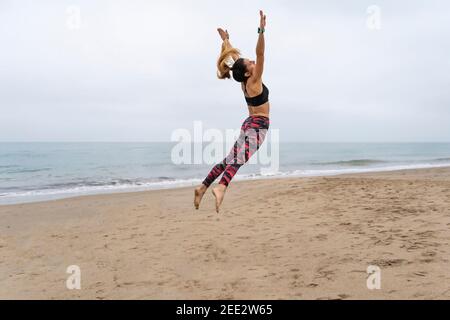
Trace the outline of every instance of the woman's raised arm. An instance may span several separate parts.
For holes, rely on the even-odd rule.
[[[227,30],[225,30],[225,31],[221,28],[216,29],[218,30],[220,36],[223,41],[222,45],[222,49],[221,51],[222,53],[227,50],[233,47],[229,39],[229,35]],[[232,53],[231,55],[234,60],[237,60],[239,57],[239,55]]]
[[[264,58],[265,44],[264,33],[266,22],[266,16],[264,15],[262,10],[260,10],[260,25],[259,29],[258,40],[256,48],[256,63],[253,77],[259,80],[262,76],[264,68]]]

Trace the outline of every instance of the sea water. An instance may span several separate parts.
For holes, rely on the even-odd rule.
[[[212,167],[212,163],[186,164],[174,164],[172,151],[176,142],[144,142],[140,143],[112,142],[85,142],[63,143],[52,142],[32,143],[0,143],[0,204],[8,204],[48,200],[80,195],[180,187],[197,185],[202,181]],[[312,176],[333,175],[343,173],[379,171],[450,166],[450,143],[291,143],[279,143],[278,153],[279,163],[277,169],[268,175],[261,172],[262,164],[247,164],[240,169],[235,180],[302,176]]]

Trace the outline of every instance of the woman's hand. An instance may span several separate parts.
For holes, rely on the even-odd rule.
[[[265,28],[266,24],[266,15],[264,15],[262,10],[260,10],[260,28]]]
[[[220,36],[222,40],[229,39],[229,35],[226,29],[225,32],[222,28],[218,28],[217,31],[218,31]]]

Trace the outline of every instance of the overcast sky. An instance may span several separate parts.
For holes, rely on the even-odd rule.
[[[233,80],[217,80],[216,75],[216,61],[220,51],[221,41],[215,29],[219,26],[229,30],[231,43],[240,49],[245,57],[254,59],[260,8],[267,14],[264,82],[270,90],[271,114],[271,129],[279,129],[281,141],[327,142],[336,141],[354,142],[367,141],[450,141],[450,1],[311,1],[205,1],[91,0],[53,1],[0,0],[0,141],[169,141],[173,130],[180,128],[193,129],[193,121],[202,120],[204,128],[237,129],[249,113],[239,84]],[[372,14],[367,12],[369,5],[378,5],[381,29],[368,28],[367,20]]]

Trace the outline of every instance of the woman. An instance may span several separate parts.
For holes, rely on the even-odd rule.
[[[264,140],[267,131],[269,127],[269,104],[268,97],[269,91],[262,81],[262,77],[264,62],[264,30],[266,23],[266,17],[260,9],[260,26],[258,29],[258,39],[256,49],[256,62],[245,58],[240,58],[240,51],[232,47],[229,40],[228,32],[218,27],[219,35],[223,41],[221,53],[217,63],[218,71],[217,75],[219,79],[230,79],[230,71],[235,81],[240,82],[248,108],[249,116],[242,125],[240,135],[227,157],[221,162],[214,166],[201,185],[195,189],[194,205],[197,210],[201,200],[207,189],[218,176],[223,173],[223,175],[218,185],[211,190],[216,200],[216,212],[218,213],[227,188],[231,180],[239,169],[252,155],[257,150]]]

